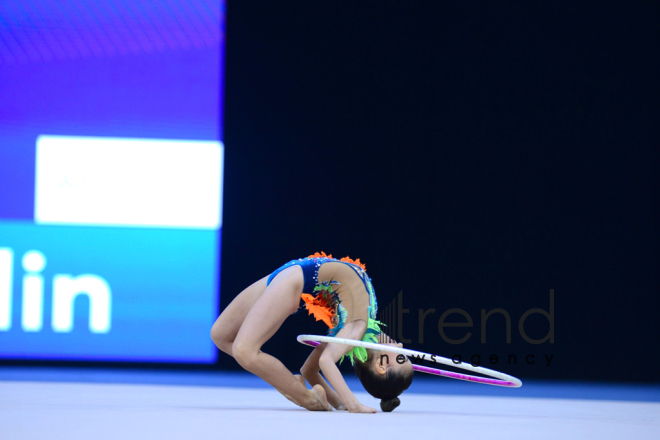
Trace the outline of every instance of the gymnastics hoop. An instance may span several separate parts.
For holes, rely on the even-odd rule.
[[[489,376],[490,378],[481,377],[447,371],[420,365],[413,364],[413,369],[420,372],[455,379],[497,386],[517,388],[522,386],[522,381],[512,376],[483,367],[476,367],[462,362],[457,364],[450,359],[439,356],[408,349],[356,340],[314,335],[298,335],[297,341],[306,345],[315,347],[319,345],[323,342],[330,343],[338,343],[347,345],[379,350],[410,356],[421,357],[421,359],[452,366]]]

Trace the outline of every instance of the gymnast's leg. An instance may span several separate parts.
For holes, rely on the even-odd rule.
[[[248,312],[233,342],[231,350],[233,356],[242,367],[258,376],[284,394],[289,396],[304,407],[310,410],[332,410],[327,401],[324,389],[320,385],[314,386],[311,391],[285,367],[278,359],[261,351],[262,345],[274,335],[286,318],[298,308],[303,285],[302,269],[298,266],[294,266],[279,273],[252,306]]]
[[[241,325],[250,309],[266,289],[268,275],[252,284],[241,292],[223,311],[212,326],[211,333],[211,338],[217,347],[226,354],[232,356],[232,345]]]
[[[251,285],[242,291],[223,311],[212,326],[211,333],[211,337],[216,346],[225,353],[232,356],[232,348],[234,340],[246,316],[250,309],[266,289],[268,276],[266,276]],[[278,389],[287,399],[300,406],[300,404],[285,393]],[[293,376],[305,386],[305,382],[301,375]]]

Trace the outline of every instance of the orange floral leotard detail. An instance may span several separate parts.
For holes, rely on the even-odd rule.
[[[268,285],[278,273],[287,268],[296,265],[302,266],[304,281],[303,292],[301,296],[303,303],[299,310],[304,309],[318,321],[324,322],[329,327],[328,336],[335,336],[347,321],[349,311],[342,305],[339,295],[336,290],[337,286],[341,287],[340,282],[333,280],[319,280],[319,269],[325,262],[339,262],[345,264],[355,272],[362,282],[369,297],[368,305],[365,298],[356,304],[363,304],[358,310],[358,314],[363,314],[367,324],[367,331],[363,340],[369,342],[377,342],[375,335],[380,332],[376,319],[377,305],[375,294],[371,281],[366,272],[366,266],[358,259],[354,260],[347,256],[337,260],[324,252],[316,252],[308,257],[290,261],[273,272],[268,279]],[[348,354],[352,363],[354,355],[362,361],[366,360],[366,350],[356,347]],[[363,311],[362,306],[368,310]]]

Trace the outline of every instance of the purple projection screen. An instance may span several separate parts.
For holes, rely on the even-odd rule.
[[[225,10],[224,0],[97,0],[21,0],[0,2],[0,358],[193,362],[215,362],[216,350],[207,334],[218,312],[223,163],[222,122]]]

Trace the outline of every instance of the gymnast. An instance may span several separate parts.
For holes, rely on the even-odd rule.
[[[361,404],[348,387],[336,363],[349,358],[363,386],[372,396],[381,399],[380,406],[383,411],[391,411],[400,404],[399,395],[411,385],[414,368],[408,359],[402,363],[395,362],[396,355],[382,356],[385,352],[335,343],[322,343],[314,349],[300,370],[301,375],[294,375],[277,359],[260,350],[264,343],[272,337],[289,315],[296,312],[302,299],[309,314],[324,322],[329,328],[328,336],[382,344],[397,347],[403,346],[381,332],[379,325],[384,325],[376,320],[377,304],[374,290],[363,263],[348,257],[336,260],[322,251],[308,257],[291,261],[243,290],[223,311],[211,328],[211,338],[219,349],[231,356],[244,368],[266,381],[292,402],[311,411],[347,410],[353,413],[375,413],[376,409]],[[312,386],[311,390],[307,388],[306,381]]]

